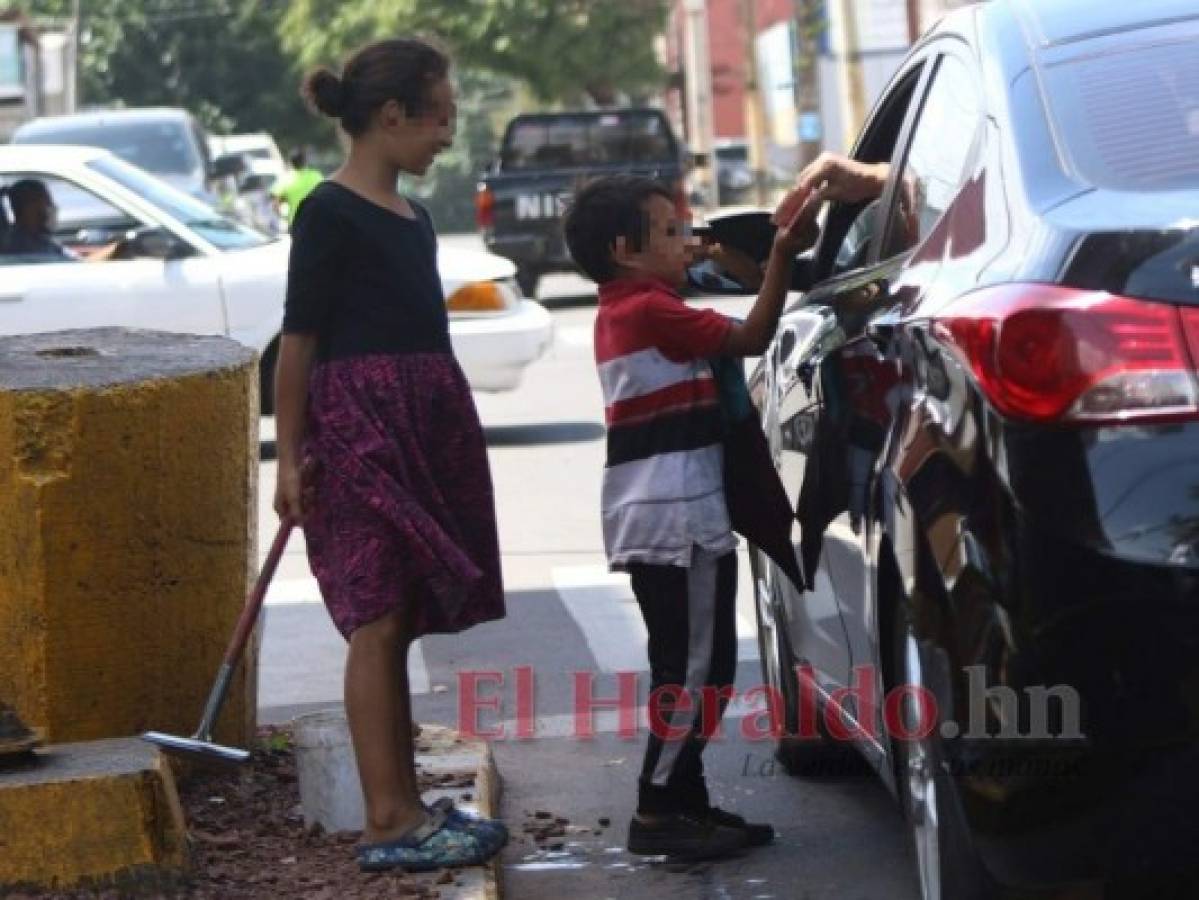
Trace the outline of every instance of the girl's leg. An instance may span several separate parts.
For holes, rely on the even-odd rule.
[[[404,609],[400,608],[377,620],[354,631],[350,640],[345,679],[345,703],[364,796],[366,819],[363,840],[368,843],[392,840],[402,836],[425,819],[425,813],[421,805],[414,771],[410,704],[406,671],[407,651],[410,641]]]

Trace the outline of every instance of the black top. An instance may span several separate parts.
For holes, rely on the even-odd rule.
[[[410,201],[417,217],[410,219],[377,204],[335,182],[326,180],[316,187],[300,205],[293,225],[283,332],[316,334],[320,337],[318,355],[323,360],[378,353],[450,352],[448,317],[437,264],[437,244],[430,217],[422,206]]]

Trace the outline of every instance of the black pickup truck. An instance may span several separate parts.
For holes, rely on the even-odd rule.
[[[574,270],[562,238],[562,215],[576,187],[596,176],[615,173],[641,174],[664,182],[684,204],[684,176],[688,158],[676,139],[664,114],[657,109],[620,109],[519,115],[507,125],[497,161],[484,175],[476,196],[477,221],[488,249],[515,262],[520,286],[526,295],[534,298],[538,281],[544,273]]]

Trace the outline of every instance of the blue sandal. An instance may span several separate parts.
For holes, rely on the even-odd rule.
[[[497,819],[489,819],[477,816],[457,808],[450,797],[442,797],[426,808],[427,812],[432,814],[438,811],[444,812],[447,820],[450,824],[468,831],[476,831],[488,833],[500,840],[502,846],[508,842],[509,834],[506,824]]]
[[[411,872],[423,872],[446,868],[480,865],[496,854],[506,844],[506,837],[483,829],[469,830],[460,824],[451,821],[444,808],[433,807],[426,821],[403,837],[392,841],[361,845],[357,851],[358,866],[363,871],[383,871],[398,868]]]

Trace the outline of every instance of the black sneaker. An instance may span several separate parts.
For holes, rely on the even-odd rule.
[[[663,856],[688,860],[707,860],[732,855],[746,847],[750,841],[744,831],[719,825],[709,819],[682,814],[671,814],[643,821],[636,816],[630,821],[628,847],[631,853],[648,856]]]
[[[771,825],[764,823],[749,823],[741,816],[714,806],[709,808],[706,814],[708,821],[722,827],[741,831],[745,833],[749,846],[763,846],[771,843],[776,833]]]

